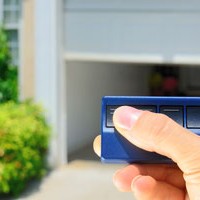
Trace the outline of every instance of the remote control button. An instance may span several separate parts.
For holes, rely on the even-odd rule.
[[[156,106],[150,106],[146,105],[148,106],[144,105],[130,105],[133,107],[141,110],[145,110],[153,112],[156,112]]]
[[[164,114],[171,118],[172,119],[182,126],[183,126],[183,107],[179,106],[161,106],[160,109],[160,113]]]
[[[123,105],[117,105],[119,106],[113,105],[111,106],[107,106],[106,115],[106,127],[114,127],[113,121],[113,117],[114,111],[119,107]],[[140,105],[128,105],[134,107],[141,110],[147,110],[152,112],[156,112],[156,106]]]
[[[189,106],[186,108],[187,112],[187,128],[200,128],[200,106]]]
[[[113,122],[113,115],[115,110],[119,107],[121,106],[107,106],[106,110],[107,108],[106,113],[106,126],[109,127],[114,127]]]

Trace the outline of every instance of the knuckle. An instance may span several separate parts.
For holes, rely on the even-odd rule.
[[[147,112],[145,111],[143,116],[142,116],[140,120],[139,125],[142,130],[141,130],[145,135],[148,139],[150,143],[152,141],[155,145],[155,141],[157,143],[159,143],[165,140],[173,130],[174,125],[172,124],[174,123],[172,119],[171,119],[167,116],[163,114],[157,113],[151,113],[147,111]]]
[[[166,138],[170,133],[171,132],[170,128],[172,127],[171,122],[172,124],[172,120],[170,118],[163,114],[158,114],[155,118],[152,128],[150,131],[151,136],[155,139],[155,138],[160,142],[166,139]]]

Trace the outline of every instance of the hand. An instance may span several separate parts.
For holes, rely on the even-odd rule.
[[[119,133],[121,134],[133,144],[148,151],[159,153],[172,159],[176,164],[167,165],[153,164],[136,164],[130,165],[116,172],[113,178],[114,183],[119,190],[124,191],[132,191],[138,200],[166,200],[164,199],[173,200],[200,200],[200,137],[181,126],[168,117],[162,114],[154,113],[147,111],[142,111],[128,106],[124,106],[117,109],[114,114],[113,119],[114,124]],[[99,156],[101,151],[100,147],[101,139],[99,135],[94,142],[94,150]]]

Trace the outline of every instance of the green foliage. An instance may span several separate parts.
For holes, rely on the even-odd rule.
[[[17,67],[11,65],[11,55],[9,47],[7,38],[6,33],[1,27],[0,30],[0,103],[5,102],[10,100],[17,101],[18,97],[18,80],[17,75],[18,77],[18,72]]]
[[[37,177],[41,177],[45,172],[45,156],[47,152],[49,136],[50,129],[45,120],[44,116],[42,115],[43,111],[39,105],[36,105],[31,102],[20,103],[8,102],[0,105],[0,194],[7,194],[18,195],[23,189],[28,181],[33,178]]]

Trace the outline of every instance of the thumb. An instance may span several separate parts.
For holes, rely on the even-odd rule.
[[[184,173],[185,179],[190,185],[194,185],[200,188],[200,137],[197,135],[184,128],[165,115],[151,112],[138,110],[132,107],[122,106],[116,110],[113,117],[113,121],[116,129],[127,139],[132,143],[137,146],[148,151],[152,151],[161,154],[170,158],[177,163],[179,167]]]

